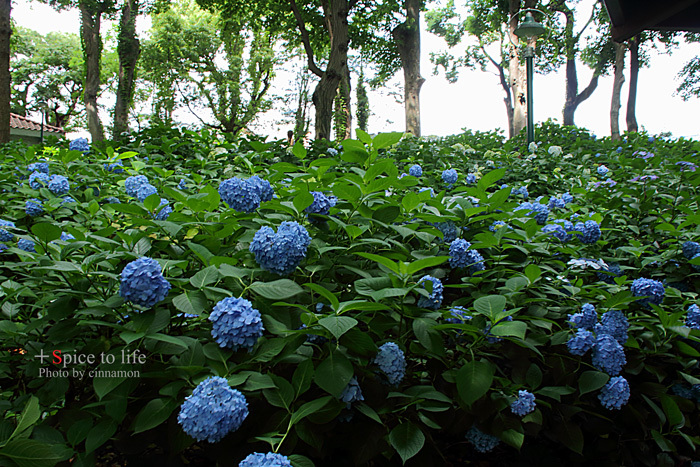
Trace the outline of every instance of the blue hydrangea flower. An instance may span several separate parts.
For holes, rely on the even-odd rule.
[[[458,230],[456,225],[453,222],[450,221],[446,222],[428,223],[432,225],[443,233],[443,237],[442,241],[445,243],[450,243],[456,239],[458,235]]]
[[[602,176],[606,176],[606,174],[609,178],[609,169],[604,165],[600,165],[597,169],[597,171],[598,175]]]
[[[75,240],[75,238],[72,234],[64,232],[62,232],[60,238],[61,241]]]
[[[468,442],[474,446],[475,450],[481,453],[486,453],[492,451],[500,443],[500,439],[494,436],[484,433],[473,425],[465,436]]]
[[[269,201],[273,198],[274,194],[274,190],[271,185],[268,181],[260,178],[259,176],[255,175],[248,179],[248,182],[254,186],[257,191],[261,201],[264,202]]]
[[[231,208],[237,211],[249,213],[255,211],[261,204],[260,191],[254,184],[246,180],[235,177],[221,182],[218,191],[223,201]]]
[[[686,171],[695,172],[697,169],[697,165],[691,162],[684,161],[680,161],[675,164],[679,166],[681,171]]]
[[[285,221],[281,223],[276,234],[269,226],[262,226],[256,233],[249,249],[255,256],[257,262],[264,269],[282,275],[286,275],[294,271],[305,257],[311,238],[305,228],[296,222]]]
[[[136,198],[139,188],[144,185],[148,185],[149,181],[147,177],[142,175],[128,177],[125,181],[125,188],[127,195]]]
[[[550,197],[548,204],[549,209],[560,208],[565,208],[566,204],[566,203],[563,199],[555,197]]]
[[[489,230],[495,233],[498,230],[502,228],[506,228],[510,227],[503,221],[494,221],[490,227],[489,225]]]
[[[314,199],[313,203],[305,209],[305,212],[310,213],[324,215],[328,215],[332,206],[331,201],[326,195],[321,192],[316,191],[312,191],[311,194],[313,195]]]
[[[306,334],[306,342],[307,342],[313,345],[322,345],[328,341],[329,340],[325,337],[320,335],[314,334]],[[299,330],[307,329],[307,325],[306,324],[302,324],[298,329]],[[321,310],[316,309],[319,311]],[[323,304],[318,304],[321,305]]]
[[[577,222],[574,226],[573,230],[581,232],[576,234],[576,235],[582,243],[589,244],[595,243],[600,239],[601,235],[601,231],[599,225],[594,220],[589,220],[584,222]]]
[[[25,202],[25,212],[29,215],[33,217],[39,216],[44,213],[43,205],[40,199],[33,198]]]
[[[32,163],[27,166],[28,171],[33,172],[37,171],[42,173],[49,174],[49,164],[45,162],[34,162],[36,163]]]
[[[418,177],[422,176],[423,171],[421,166],[417,164],[415,164],[409,168],[409,175],[416,177]]]
[[[346,403],[346,408],[350,410],[352,402],[363,401],[364,399],[360,386],[354,375],[341,393],[340,400]]]
[[[242,348],[249,350],[253,348],[258,340],[263,334],[264,328],[259,311],[253,308],[251,302],[242,298],[228,297],[218,302],[209,317],[213,324],[211,335],[221,347],[226,347],[236,351]]]
[[[155,219],[158,220],[162,221],[166,220],[173,211],[171,207],[166,204],[168,204],[168,200],[163,198],[161,198],[159,206],[166,206],[160,210],[155,216]]]
[[[401,382],[405,375],[406,365],[405,355],[395,342],[387,342],[380,347],[377,355],[374,360],[381,370],[386,376],[390,384],[396,386]]]
[[[692,329],[700,330],[700,308],[697,304],[693,304],[688,307],[685,323],[686,326]]]
[[[693,269],[700,271],[700,265],[694,264],[692,264]],[[700,259],[700,253],[699,253],[690,258],[691,260],[696,259]]]
[[[8,249],[9,248],[6,244],[2,243],[0,243],[0,253],[1,253]]]
[[[18,245],[17,243],[18,248],[24,251],[29,252],[36,253],[35,244],[33,240],[23,238],[18,240]]]
[[[630,395],[630,389],[628,381],[623,376],[618,376],[610,379],[606,385],[601,390],[601,392],[598,397],[604,407],[609,410],[617,409],[618,410],[628,402]]]
[[[291,461],[286,456],[276,453],[269,452],[265,454],[261,453],[253,453],[247,456],[244,460],[239,463],[239,467],[292,467]]]
[[[456,324],[462,324],[472,320],[472,316],[468,314],[468,310],[461,306],[455,306],[449,309],[451,317],[445,319],[445,323]]]
[[[107,171],[112,172],[116,174],[122,173],[124,172],[122,160],[116,160],[115,162],[111,163],[104,163],[104,167]]]
[[[518,397],[510,406],[512,413],[522,417],[534,411],[536,405],[535,400],[535,395],[526,390],[519,390]]]
[[[456,170],[454,169],[447,169],[442,172],[442,180],[450,186],[457,182],[458,178],[458,174]]]
[[[239,391],[230,387],[226,379],[221,377],[210,377],[200,383],[193,391],[192,395],[185,398],[178,415],[178,422],[187,434],[198,441],[206,440],[211,443],[218,442],[229,433],[237,430],[248,415],[248,406],[245,396]]]
[[[567,192],[562,195],[562,197],[563,201],[567,204],[573,202],[573,196],[569,193]]]
[[[614,278],[622,275],[622,271],[618,263],[606,263],[601,269],[600,271],[596,272],[598,279],[606,283],[610,284],[614,284]]]
[[[483,331],[484,335],[485,334],[487,342],[491,344],[497,343],[503,341],[504,339],[496,336],[491,333],[491,329],[492,327],[491,323],[488,323]],[[509,315],[497,321],[495,324],[496,325],[502,322],[513,322],[513,317]]]
[[[469,184],[474,184],[478,181],[477,180],[476,174],[470,173],[466,175],[466,183]]]
[[[48,183],[48,187],[50,191],[54,194],[59,196],[69,192],[70,188],[69,182],[66,177],[59,175],[53,175]]]
[[[569,241],[573,236],[567,232],[562,225],[558,224],[549,224],[542,227],[542,232],[550,235],[554,237],[560,241],[560,242],[565,243]]]
[[[65,204],[76,203],[77,201],[71,197],[69,196],[65,196],[67,197],[64,197],[61,203],[62,205]]]
[[[334,157],[338,155],[338,151],[334,148],[328,148],[326,152],[332,157]]]
[[[524,202],[514,209],[514,211],[523,210],[528,210],[527,215],[534,217],[538,224],[543,225],[546,223],[549,213],[549,209],[547,205],[540,204],[539,202],[532,203],[528,202]]]
[[[526,185],[522,187],[518,188],[513,187],[511,190],[511,195],[515,196],[518,195],[522,195],[524,199],[528,199],[529,195]]]
[[[688,259],[690,259],[697,255],[700,251],[700,245],[696,242],[690,241],[686,241],[688,242],[683,243],[682,248],[683,255]]]
[[[428,281],[432,282],[432,290],[429,294],[428,298],[421,296],[418,302],[418,306],[421,307],[436,310],[440,308],[443,298],[443,285],[439,279],[428,275],[426,275],[419,280],[418,284],[422,284],[425,289],[425,282]]]
[[[0,241],[10,241],[14,238],[14,234],[4,229],[0,229]],[[4,220],[0,220],[0,227],[15,227],[15,224],[13,222]]]
[[[449,253],[450,257],[449,261],[451,268],[459,268],[468,267],[470,275],[480,271],[485,270],[484,259],[482,255],[478,251],[470,249],[471,243],[463,239],[455,239],[450,245]]]
[[[681,384],[676,384],[671,387],[671,392],[675,395],[682,397],[686,399],[693,400],[695,397],[694,391],[690,388],[686,387]]]
[[[151,307],[165,299],[172,285],[163,277],[160,266],[156,260],[146,257],[142,257],[133,261],[126,265],[121,274],[120,291],[120,296],[126,300],[143,307]]]
[[[142,202],[147,198],[152,195],[157,194],[157,189],[151,184],[147,183],[140,186],[137,191],[136,196],[137,199]]]
[[[567,341],[567,346],[570,353],[574,355],[581,356],[585,355],[595,344],[595,339],[591,331],[583,329],[579,329],[576,334]]]
[[[587,303],[582,306],[582,311],[573,315],[569,315],[569,321],[578,329],[585,329],[591,331],[594,329],[598,319],[598,316],[594,306],[588,303]]]
[[[600,324],[596,326],[596,335],[607,334],[615,338],[620,345],[624,345],[628,337],[629,324],[627,319],[620,310],[612,309],[603,314]]]
[[[72,140],[69,144],[69,150],[75,150],[80,151],[86,154],[90,151],[90,144],[86,138],[79,138]]]
[[[660,305],[662,303],[665,293],[664,285],[660,282],[655,280],[644,278],[639,278],[634,280],[631,289],[634,296],[647,296],[645,298],[638,300],[643,306],[647,306],[650,304]]]
[[[49,175],[42,172],[36,171],[31,173],[29,177],[29,184],[31,189],[37,190],[48,185],[49,181]]]
[[[177,187],[178,189],[183,191],[186,190],[186,183],[184,179],[181,179]]]
[[[593,365],[600,370],[605,372],[612,376],[618,375],[626,363],[626,359],[623,347],[617,341],[613,336],[606,334],[601,334],[597,336],[595,344],[593,348],[592,361]]]
[[[104,205],[105,204],[119,204],[121,203],[119,199],[115,197],[108,197],[103,200]]]
[[[418,190],[419,193],[426,192],[424,191],[428,191],[430,192],[430,196],[432,199],[435,195],[435,192],[432,187],[424,187]]]

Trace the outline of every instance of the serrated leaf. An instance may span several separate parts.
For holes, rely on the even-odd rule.
[[[136,416],[133,425],[134,434],[149,430],[154,428],[166,421],[173,411],[177,407],[177,403],[172,399],[167,399],[160,398],[149,401]]]
[[[488,392],[492,384],[495,371],[495,367],[489,362],[474,361],[466,363],[457,373],[456,377],[458,393],[461,399],[466,405],[470,405]]]
[[[65,446],[49,444],[32,439],[21,438],[11,440],[4,446],[0,450],[0,456],[10,459],[14,464],[20,467],[49,467],[53,466],[59,462],[69,459],[73,454],[73,450]],[[3,465],[7,465],[3,461]]]
[[[316,369],[314,377],[314,382],[322,389],[326,391],[338,399],[349,382],[353,375],[353,368],[350,362],[340,351],[336,350],[325,359]]]
[[[496,315],[504,310],[506,306],[506,298],[500,295],[490,295],[481,297],[475,300],[474,305],[477,312],[482,314],[489,318],[492,322],[495,321]]]
[[[607,383],[610,378],[607,374],[599,371],[584,371],[579,377],[579,394],[583,395],[587,393],[595,391],[603,387]]]
[[[306,403],[301,406],[298,410],[293,413],[291,417],[290,424],[295,424],[304,418],[318,411],[324,407],[328,402],[332,400],[332,396],[326,396]]]
[[[209,266],[204,269],[199,271],[193,276],[190,279],[190,284],[197,289],[201,289],[206,286],[216,282],[219,278],[219,274],[218,269],[214,266]]]
[[[251,290],[265,298],[278,300],[287,299],[296,295],[304,292],[303,288],[293,281],[289,279],[280,279],[272,282],[261,282],[257,281],[250,285]]]
[[[184,291],[183,293],[173,298],[173,305],[182,312],[191,315],[199,315],[206,310],[208,306],[208,302],[204,294],[199,291]]]
[[[399,454],[404,464],[409,459],[417,454],[422,448],[425,442],[425,436],[417,426],[409,422],[404,422],[395,427],[389,434],[389,442]]]
[[[319,320],[319,324],[329,331],[337,340],[344,334],[358,324],[357,320],[353,318],[344,316],[334,316],[324,317]]]

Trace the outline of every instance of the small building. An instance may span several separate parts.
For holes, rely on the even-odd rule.
[[[65,130],[61,128],[46,124],[37,123],[27,118],[17,114],[10,113],[10,140],[21,140],[29,145],[42,144],[42,125],[44,138],[50,133],[58,137],[65,136]]]
[[[612,25],[612,36],[615,41],[622,42],[634,36],[644,30],[667,31],[681,31],[700,32],[700,0],[603,0],[607,9]]]

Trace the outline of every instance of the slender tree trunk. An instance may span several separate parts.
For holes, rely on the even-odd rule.
[[[420,92],[422,85],[425,81],[420,72],[420,18],[421,0],[404,0],[404,6],[406,13],[406,21],[400,24],[391,32],[397,46],[404,74],[404,99],[406,132],[421,137],[420,106]]]
[[[639,40],[638,36],[636,36],[629,40],[629,46],[631,59],[630,62],[630,78],[628,100],[626,118],[627,128],[628,132],[638,132],[638,124],[636,118],[636,103],[638,79],[639,67]]]
[[[11,0],[0,0],[0,143],[10,142],[10,112],[11,90],[10,55],[10,40],[12,32],[11,27]]]
[[[135,25],[139,10],[138,0],[125,0],[122,10],[118,40],[119,69],[118,86],[114,113],[113,136],[114,141],[120,141],[122,133],[128,131],[128,113],[131,106],[133,96],[136,65],[140,52],[140,42],[136,35]]]
[[[614,79],[610,113],[611,134],[612,140],[620,140],[619,116],[621,104],[621,90],[625,80],[624,73],[624,63],[626,51],[626,46],[617,42],[613,42],[615,52],[614,75]]]
[[[84,1],[80,1],[81,21],[81,32],[86,70],[85,91],[84,96],[86,108],[88,128],[93,143],[104,140],[103,128],[98,113],[97,97],[100,85],[100,57],[102,45],[100,34],[100,27],[102,11],[98,8],[91,10],[89,5]]]
[[[351,84],[350,71],[348,67],[344,67],[346,72],[341,79],[339,86],[339,95],[341,99],[341,116],[343,120],[344,133],[342,136],[342,140],[352,138],[352,122],[351,99]]]
[[[510,95],[512,99],[512,118],[509,111],[509,116],[512,120],[512,125],[509,123],[509,130],[513,135],[517,135],[525,128],[527,115],[526,113],[527,103],[525,94],[526,84],[525,74],[521,68],[518,48],[512,44],[519,44],[519,38],[513,33],[518,25],[518,18],[517,14],[520,9],[520,0],[509,0],[509,12],[511,19],[509,24],[510,54],[508,71],[510,91]]]

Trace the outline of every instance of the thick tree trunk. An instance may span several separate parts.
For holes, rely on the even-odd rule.
[[[613,44],[615,50],[614,79],[610,113],[611,134],[612,140],[620,140],[619,116],[621,104],[621,90],[625,80],[624,73],[624,63],[626,51],[626,45],[615,42]]]
[[[120,141],[122,133],[128,131],[128,113],[131,106],[133,96],[136,65],[140,52],[140,42],[136,35],[135,25],[139,10],[138,0],[125,0],[122,11],[118,41],[119,70],[118,85],[114,114],[113,131],[113,140]]]
[[[513,119],[511,125],[509,121],[509,130],[513,135],[517,135],[525,128],[527,115],[526,114],[527,103],[525,93],[526,85],[525,74],[520,65],[519,50],[512,43],[519,44],[519,38],[513,33],[518,25],[518,18],[517,14],[520,9],[520,0],[509,0],[509,13],[511,18],[508,32],[511,44],[510,49],[509,69],[508,73],[509,77],[510,95],[512,99],[512,118],[509,111],[509,118]]]
[[[404,6],[406,13],[406,21],[400,24],[391,32],[397,46],[404,74],[404,99],[406,132],[421,137],[420,106],[420,92],[422,85],[425,81],[420,72],[420,16],[421,0],[404,0]]]
[[[10,19],[11,17],[11,0],[0,0],[0,143],[5,143],[10,141],[10,111],[11,89],[10,56],[10,40],[12,31]]]
[[[84,97],[86,108],[88,128],[93,143],[104,140],[103,128],[98,113],[97,97],[100,85],[100,60],[101,46],[100,27],[102,10],[98,9],[91,10],[89,5],[84,1],[79,3],[81,15],[81,33],[85,58],[86,74]]]
[[[626,118],[627,128],[628,132],[638,132],[638,124],[636,118],[636,103],[639,67],[639,41],[637,36],[629,40],[629,46],[631,58],[630,63],[630,79]]]

